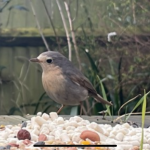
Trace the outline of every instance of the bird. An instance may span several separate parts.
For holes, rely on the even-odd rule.
[[[78,68],[74,66],[74,64],[70,61],[63,55],[57,51],[47,51],[42,53],[36,58],[31,58],[30,61],[39,63],[43,71],[42,72],[42,83],[45,90],[48,96],[57,103],[61,104],[61,106],[57,112],[59,114],[65,105],[66,106],[72,106],[81,105],[82,107],[82,102],[86,100],[89,96],[92,97],[98,102],[108,105],[113,105],[112,103],[108,101],[103,99],[97,92],[91,83]],[[81,114],[81,109],[80,112]]]

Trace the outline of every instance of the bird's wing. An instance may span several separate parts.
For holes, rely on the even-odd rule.
[[[71,81],[78,85],[83,87],[88,90],[89,94],[89,96],[93,96],[95,99],[97,101],[105,104],[112,105],[112,103],[106,100],[104,100],[99,94],[98,95],[96,91],[90,82],[86,77],[83,76],[85,75],[80,74],[78,75],[74,73],[69,72],[68,74],[67,72],[67,76],[71,79]]]
[[[81,74],[80,75],[73,73],[69,73],[71,72],[67,73],[67,75],[71,80],[73,82],[78,85],[83,87],[88,90],[89,94],[90,95],[94,96],[95,95],[96,97],[97,93],[96,91],[88,79]]]

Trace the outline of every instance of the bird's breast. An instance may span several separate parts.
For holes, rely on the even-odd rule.
[[[74,83],[66,76],[61,72],[57,71],[58,72],[50,72],[45,74],[44,72],[42,75],[42,80],[43,86],[46,92],[49,96],[52,99],[58,103],[60,103],[66,105],[77,105],[81,102],[79,101],[85,100],[85,97],[86,99],[88,95],[88,91],[82,87]]]
[[[42,75],[42,80],[43,86],[48,95],[53,99],[56,100],[58,96],[62,89],[64,89],[65,83],[65,79],[61,72],[62,71],[52,71],[48,73],[44,73],[44,71]]]

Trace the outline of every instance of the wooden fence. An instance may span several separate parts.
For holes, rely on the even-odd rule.
[[[31,64],[29,61],[30,58],[38,56],[41,52],[45,51],[45,48],[41,47],[42,48],[32,47],[11,47],[13,48],[7,47],[1,47],[0,50],[0,69],[1,67],[0,74],[0,114],[7,114],[9,113],[11,108],[33,103],[38,101],[43,92],[44,92],[41,81],[41,71],[40,67],[35,64]],[[23,110],[24,113],[31,113],[32,109],[31,107],[26,107],[26,110]],[[17,113],[17,111],[14,112]]]
[[[36,65],[29,62],[29,58],[38,56],[42,52],[46,50],[40,36],[34,16],[30,6],[29,0],[10,0],[10,1],[3,10],[0,11],[0,114],[8,114],[9,112],[13,112],[13,108],[19,106],[33,103],[38,101],[40,97],[44,92],[41,81],[41,69]],[[114,31],[117,31],[117,34],[124,34],[124,32],[130,35],[134,33],[139,34],[145,35],[149,34],[149,29],[144,26],[140,26],[140,31],[138,26],[133,25],[131,26],[123,25],[127,19],[126,20],[125,16],[123,21],[118,21],[119,15],[114,4],[115,0],[109,4],[109,1],[101,0],[103,1],[95,0],[72,0],[70,5],[73,22],[74,27],[77,34],[83,36],[82,28],[86,29],[86,33],[92,36],[103,35],[107,41],[107,33]],[[44,34],[47,38],[55,38],[55,35],[53,31],[52,26],[49,19],[43,4],[42,0],[31,0],[35,9],[36,13],[36,17],[38,18],[40,25]],[[55,0],[44,0],[53,23],[59,37],[60,36],[65,36],[65,32],[59,10]],[[69,24],[64,4],[62,0],[59,0],[69,31],[70,32]],[[143,11],[143,14],[136,16],[137,21],[142,21],[144,13],[147,14],[145,20],[149,20],[148,13]],[[32,107],[26,107],[22,112],[28,113],[32,113]],[[133,16],[132,7],[129,7],[128,15]],[[115,14],[111,19],[110,13],[111,10],[114,10]],[[6,5],[1,2],[0,3],[0,9]],[[150,3],[141,1],[143,5],[147,6],[146,3]],[[135,8],[138,9],[138,4],[135,3]],[[14,114],[20,114],[16,110]],[[41,44],[38,44],[39,37]],[[32,42],[37,37],[36,42]],[[52,39],[50,44],[54,44]],[[56,47],[53,46],[53,51]],[[28,39],[32,37],[32,40]],[[120,8],[122,7],[119,3]],[[122,11],[124,11],[125,7]]]

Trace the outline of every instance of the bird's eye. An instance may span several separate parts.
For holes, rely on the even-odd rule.
[[[52,59],[50,58],[49,58],[45,61],[50,64],[51,62],[52,64]]]

